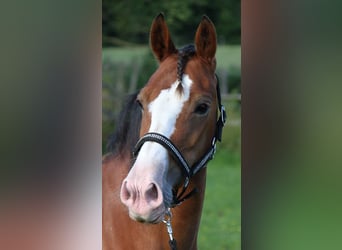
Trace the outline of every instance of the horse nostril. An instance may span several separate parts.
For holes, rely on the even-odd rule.
[[[121,197],[121,199],[125,201],[129,200],[131,196],[131,192],[130,191],[127,187],[127,181],[125,181],[122,186]]]
[[[151,182],[148,186],[148,187],[145,193],[145,198],[147,202],[154,201],[158,199],[158,190],[156,184],[152,183]]]
[[[134,209],[136,214],[145,214],[144,210],[156,208],[160,206],[163,202],[163,195],[157,183],[151,182],[147,182],[150,184],[146,185],[141,184],[138,186],[133,185],[129,180],[125,180],[122,184],[120,194],[120,198],[123,204],[130,208]]]

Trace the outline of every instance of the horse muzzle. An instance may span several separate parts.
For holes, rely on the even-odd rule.
[[[129,216],[134,220],[139,222],[152,223],[157,223],[162,220],[166,210],[163,193],[160,187],[157,182],[144,180],[140,181],[139,183],[135,180],[128,177],[123,181],[121,188],[120,194],[120,198],[123,204],[128,208],[129,212]]]

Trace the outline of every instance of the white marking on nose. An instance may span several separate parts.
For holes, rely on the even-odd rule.
[[[178,93],[177,88],[179,83],[178,79],[167,89],[162,90],[158,96],[148,105],[148,110],[151,114],[151,124],[148,132],[154,132],[162,134],[167,137],[170,138],[173,133],[174,134],[176,121],[180,114],[183,108],[184,104],[190,97],[190,90],[193,82],[192,81],[187,74],[184,74],[182,84],[183,89],[182,93]],[[167,158],[167,153],[166,149],[159,144],[156,143],[146,142],[142,147],[137,158],[136,163],[148,163],[152,161],[158,163],[157,165],[162,164],[165,166]]]
[[[189,99],[192,82],[188,75],[184,75],[182,84],[183,90],[181,94],[176,90],[179,83],[177,79],[170,87],[170,88],[162,90],[158,96],[148,105],[148,110],[151,114],[151,124],[148,132],[154,132],[162,134],[169,138],[174,133],[176,121],[182,111],[185,102]],[[141,186],[142,181],[147,180],[152,182],[159,186],[163,193],[163,195],[172,197],[170,184],[165,182],[168,166],[168,152],[163,146],[157,143],[148,141],[142,146],[134,164],[126,179],[128,181],[135,184],[137,186]]]

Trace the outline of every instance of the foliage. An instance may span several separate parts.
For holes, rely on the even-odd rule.
[[[117,117],[124,99],[127,95],[133,93],[144,86],[157,67],[157,64],[154,58],[150,52],[146,53],[145,48],[137,50],[109,50],[108,53],[104,53],[103,57],[102,78],[103,78],[102,99],[102,152],[105,152],[106,143],[110,135],[114,131]]]
[[[185,1],[181,0],[165,1],[155,1],[147,0],[143,1],[137,0],[120,0],[116,1],[108,0],[102,0],[102,9],[103,45],[106,46],[136,44],[145,44],[148,39],[148,33],[152,20],[158,13],[163,12],[165,15],[174,40],[177,44],[183,44],[193,39],[194,33],[203,14],[208,15],[215,25],[217,30],[219,43],[239,44],[241,39],[240,4],[240,0],[193,0]]]

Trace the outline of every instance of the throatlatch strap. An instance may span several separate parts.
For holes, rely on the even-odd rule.
[[[217,92],[218,104],[219,114],[219,118],[216,124],[216,129],[215,136],[216,140],[220,141],[221,143],[222,137],[222,131],[226,121],[226,117],[227,119],[225,108],[223,104],[222,106],[221,98],[220,85],[218,76],[215,74],[217,81],[217,86],[216,88]]]

